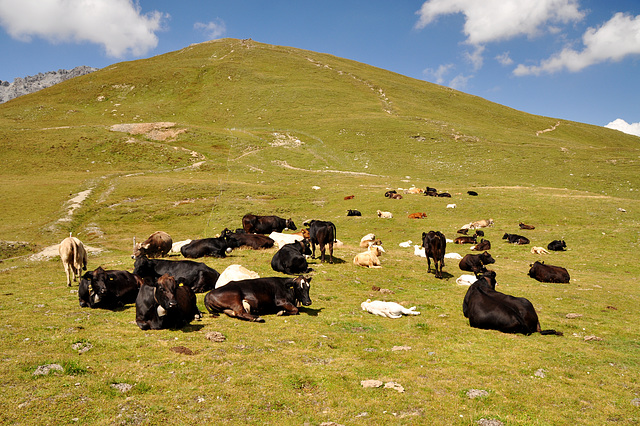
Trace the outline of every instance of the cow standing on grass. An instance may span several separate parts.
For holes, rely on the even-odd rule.
[[[312,220],[304,225],[309,227],[310,240],[312,248],[312,258],[315,258],[315,245],[318,243],[321,254],[321,263],[323,263],[325,259],[325,245],[329,245],[329,256],[330,258],[329,263],[333,264],[333,245],[336,240],[336,235],[337,233],[335,225],[331,221]]]
[[[69,237],[65,238],[60,244],[58,249],[60,257],[64,267],[67,279],[67,286],[71,286],[71,280],[76,281],[80,278],[83,269],[86,271],[87,261],[87,253],[82,242],[78,238],[74,237],[70,233]]]
[[[424,248],[428,264],[428,273],[431,273],[430,259],[434,259],[435,278],[443,278],[442,273],[442,268],[445,266],[444,261],[444,257],[446,250],[446,237],[439,231],[430,231],[427,233],[422,233],[422,244]]]

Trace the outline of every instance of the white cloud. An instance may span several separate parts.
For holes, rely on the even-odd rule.
[[[447,64],[445,65],[440,65],[436,71],[430,68],[424,70],[423,73],[428,76],[435,78],[435,84],[444,84],[444,77],[450,70],[454,68],[454,64]]]
[[[623,13],[616,13],[610,20],[598,28],[589,28],[582,37],[584,48],[581,52],[571,48],[567,48],[547,59],[542,61],[539,66],[526,66],[520,63],[513,73],[518,76],[529,75],[539,75],[543,73],[554,73],[566,69],[572,72],[576,72],[592,65],[608,61],[619,61],[629,55],[640,55],[640,15],[634,17]]]
[[[473,66],[474,71],[477,71],[482,68],[483,62],[483,58],[482,54],[485,48],[484,46],[476,46],[474,51],[470,53],[471,52],[466,52],[465,55],[466,58]]]
[[[551,27],[550,23],[566,23],[583,20],[584,13],[579,10],[578,0],[481,0],[429,0],[424,2],[420,10],[416,13],[420,16],[415,28],[422,29],[442,15],[461,13],[465,15],[464,33],[467,37],[467,44],[478,45],[511,39],[520,36],[535,36],[543,32],[545,25],[549,25],[546,31],[556,31],[558,27]]]
[[[510,58],[510,52],[505,52],[501,54],[496,56],[495,58],[501,65],[506,66],[512,65],[514,61]]]
[[[468,82],[473,76],[474,75],[465,76],[461,74],[452,79],[448,85],[450,88],[458,90],[462,90],[462,89],[466,88]]]
[[[0,24],[11,37],[28,43],[35,36],[53,43],[71,42],[80,43],[87,42],[102,45],[107,55],[120,58],[127,55],[140,56],[157,47],[158,39],[155,33],[161,30],[163,23],[169,16],[158,11],[142,14],[139,5],[131,0],[90,0],[80,1],[58,0],[0,0]]]
[[[211,21],[207,23],[198,22],[194,24],[194,29],[203,31],[208,38],[212,39],[216,39],[220,37],[226,33],[226,27],[225,22],[218,18],[214,21]]]
[[[640,122],[636,123],[628,124],[625,120],[621,119],[617,119],[604,126],[604,127],[621,131],[625,133],[637,136],[640,136]]]

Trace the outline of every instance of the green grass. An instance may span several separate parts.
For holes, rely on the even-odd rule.
[[[233,39],[193,46],[151,59],[119,64],[0,105],[0,195],[5,202],[0,227],[0,336],[2,340],[0,418],[3,424],[157,424],[166,421],[182,424],[225,422],[232,424],[473,424],[481,418],[499,419],[506,424],[634,424],[640,422],[640,411],[631,401],[640,397],[640,346],[637,329],[640,187],[638,138],[603,128],[522,113],[475,97],[329,55]],[[235,229],[246,212],[292,217],[300,228],[305,219],[333,220],[344,247],[335,249],[335,265],[312,263],[311,305],[295,317],[266,316],[264,325],[208,315],[183,330],[141,331],[135,324],[135,306],[116,311],[80,309],[75,288],[68,289],[59,259],[32,261],[27,257],[73,233],[89,246],[104,250],[89,257],[89,268],[132,269],[131,240],[164,229],[176,240],[213,236],[226,227]],[[418,245],[423,231],[440,230],[450,239],[465,222],[492,217],[496,226],[487,229],[500,291],[530,299],[536,308],[542,327],[564,331],[564,336],[517,336],[470,328],[460,309],[466,289],[454,283],[461,272],[454,260],[446,262],[443,281],[426,272],[426,262],[398,244],[409,239]],[[568,268],[571,284],[542,284],[527,277],[528,265],[540,257],[500,239],[505,232],[525,234],[538,247],[562,237],[570,250],[543,257],[546,262]],[[169,121],[186,130],[173,141],[109,131],[112,124]],[[276,275],[270,268],[271,251],[235,250],[228,259],[205,259],[217,271],[237,262],[265,276]],[[351,264],[361,237],[371,231],[384,241],[383,269],[366,270]],[[366,298],[389,300],[416,307],[422,315],[392,320],[369,315],[359,307]],[[434,186],[453,195],[451,199],[406,195],[401,201],[384,198],[386,189]],[[69,221],[64,221],[70,198],[92,187],[92,192]],[[360,386],[366,378],[400,383],[406,392]],[[32,376],[38,365],[62,364],[64,372]],[[304,142],[298,146],[277,146],[275,132]],[[227,340],[217,344],[204,338],[208,331],[221,331]],[[465,393],[471,389],[486,389],[488,396],[470,400]],[[393,211],[393,220],[376,219],[376,209]],[[170,350],[178,345],[190,348],[195,355],[183,355]],[[427,219],[410,221],[406,214],[425,211]],[[110,386],[121,382],[133,386],[124,394]],[[91,344],[91,349],[79,355],[73,343]],[[536,225],[534,231],[519,231],[519,221]],[[362,211],[362,218],[345,217],[351,207]],[[468,252],[468,247],[449,244],[446,251]],[[189,152],[205,156],[199,168],[184,168],[200,160]],[[394,292],[388,295],[372,290],[373,285]],[[555,131],[535,135],[561,121]],[[477,198],[465,195],[470,188],[481,193]],[[580,319],[566,319],[566,313],[581,313]],[[590,334],[603,340],[584,341]]]

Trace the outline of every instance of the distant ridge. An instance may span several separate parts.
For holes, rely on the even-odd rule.
[[[50,71],[45,73],[40,73],[34,76],[29,76],[22,78],[15,78],[12,83],[0,80],[0,104],[23,95],[29,94],[54,85],[63,81],[90,73],[99,69],[87,66],[79,66],[69,70]]]

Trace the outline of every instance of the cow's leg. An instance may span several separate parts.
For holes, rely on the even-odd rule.
[[[285,302],[279,303],[276,305],[284,310],[279,311],[277,315],[286,315],[284,314],[293,315],[297,315],[299,312],[298,308],[289,302],[287,301],[283,301]]]
[[[312,240],[311,244],[312,246],[312,259],[315,259],[315,244]]]
[[[324,263],[325,257],[325,245],[326,244],[322,243],[320,245],[319,243],[321,255],[321,263]]]
[[[72,269],[72,265],[69,263],[64,263],[65,272],[67,281],[67,286],[71,286],[71,276],[73,273]]]
[[[329,242],[329,246],[330,262],[328,263],[333,264],[333,242],[331,242],[330,244]]]
[[[427,254],[428,269],[428,273],[432,272],[431,271],[430,260],[430,258]]]

